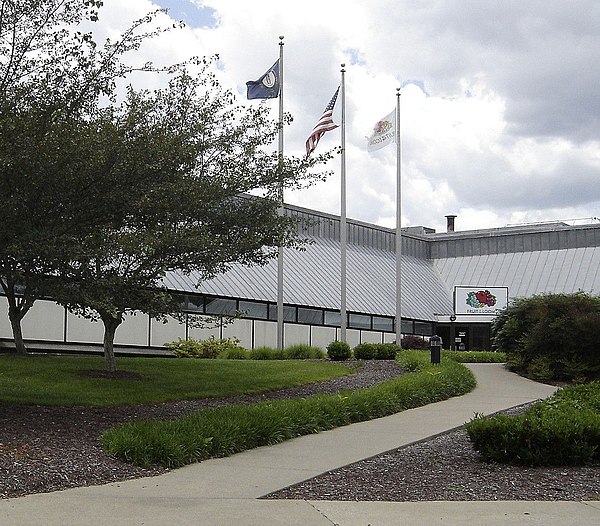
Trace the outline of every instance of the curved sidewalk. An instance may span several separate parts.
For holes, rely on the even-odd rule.
[[[255,449],[226,458],[210,460],[176,470],[161,476],[0,501],[0,524],[14,526],[41,524],[48,526],[72,524],[85,525],[247,525],[333,525],[348,526],[456,524],[465,525],[507,525],[548,524],[585,526],[600,524],[600,502],[431,502],[413,503],[258,500],[260,496],[336,468],[455,428],[470,420],[475,412],[487,414],[549,396],[555,391],[553,387],[529,381],[506,371],[501,364],[474,364],[469,366],[477,377],[478,387],[469,394],[390,416],[288,441],[277,445]]]

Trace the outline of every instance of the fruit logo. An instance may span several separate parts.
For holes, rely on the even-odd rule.
[[[496,297],[491,294],[489,290],[480,290],[476,292],[473,291],[468,293],[466,301],[466,304],[474,308],[493,307],[496,303]]]

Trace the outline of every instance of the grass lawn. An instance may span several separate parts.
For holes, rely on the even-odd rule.
[[[352,369],[340,363],[291,360],[265,361],[237,360],[204,360],[161,358],[139,358],[119,357],[117,363],[119,371],[129,373],[129,378],[109,378],[96,374],[104,371],[104,359],[100,356],[13,355],[4,353],[0,358],[0,400],[13,403],[64,406],[107,406],[141,404],[257,393],[314,382],[348,374]]]

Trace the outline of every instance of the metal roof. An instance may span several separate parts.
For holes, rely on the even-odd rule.
[[[312,238],[303,251],[288,249],[284,251],[284,303],[340,310],[340,243],[330,239]],[[348,243],[347,248],[347,311],[391,316],[395,316],[395,255],[392,251]],[[165,284],[169,289],[213,295],[275,302],[277,297],[277,260],[272,260],[267,265],[258,267],[235,265],[226,273],[201,283],[197,289],[198,275],[192,274],[187,276],[177,272],[171,273],[165,278]],[[452,313],[451,293],[443,285],[432,261],[407,255],[402,255],[402,317],[420,320],[435,320],[433,313]]]
[[[600,295],[600,224],[572,226],[557,222],[547,224],[442,233],[434,233],[423,227],[412,228],[402,234],[402,317],[417,320],[434,321],[437,314],[448,315],[453,313],[452,293],[455,286],[507,286],[510,297],[527,296],[548,292],[567,293],[581,290]],[[300,250],[285,249],[284,262],[284,303],[336,310],[340,309],[340,217],[288,205],[285,212],[308,222],[299,226],[301,235],[312,242]],[[389,316],[395,316],[395,230],[348,219],[347,270],[347,311]],[[275,302],[277,297],[277,260],[272,260],[262,267],[235,265],[227,272],[197,285],[200,275],[171,272],[163,281],[169,289],[225,297]]]
[[[442,278],[449,288],[462,285],[508,286],[510,297],[525,297],[546,293],[570,293],[580,291],[591,293],[596,295],[600,293],[600,247],[582,247],[567,249],[480,255],[448,258],[434,260],[434,265]]]

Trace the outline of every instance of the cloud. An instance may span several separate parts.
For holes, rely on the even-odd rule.
[[[341,63],[345,63],[346,96],[347,216],[393,227],[395,214],[396,150],[392,145],[370,155],[365,150],[365,139],[375,122],[396,107],[396,89],[401,87],[402,157],[402,220],[405,225],[421,224],[445,230],[444,214],[457,213],[457,229],[492,227],[517,222],[599,216],[600,134],[600,5],[593,0],[575,0],[571,2],[477,0],[473,2],[382,0],[370,2],[343,0],[291,2],[219,0],[167,1],[131,0],[127,3],[106,0],[103,26],[107,34],[156,5],[180,9],[176,17],[187,19],[188,26],[144,47],[143,58],[180,60],[187,55],[220,55],[219,78],[245,102],[245,81],[257,78],[280,55],[279,36],[284,35],[285,77],[284,104],[295,120],[285,131],[285,152],[302,156],[305,140],[341,80]],[[339,183],[340,161],[338,157],[329,164],[335,175],[310,189],[285,196],[289,202],[335,214],[339,212]],[[338,130],[324,135],[317,149],[324,150],[341,144]],[[342,103],[339,99],[334,115],[339,123]],[[268,101],[275,119],[278,101]]]

